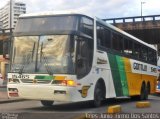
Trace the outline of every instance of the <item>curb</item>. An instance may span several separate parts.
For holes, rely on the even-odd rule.
[[[143,101],[145,102],[137,102],[136,105],[137,108],[147,108],[151,106],[151,103],[147,101]]]
[[[6,103],[10,103],[17,102],[25,101],[27,99],[9,99],[5,100],[5,99],[1,101],[0,99],[0,104]]]
[[[120,113],[121,111],[122,110],[120,105],[116,105],[112,106],[109,106],[107,110],[107,113],[112,114],[116,113]]]

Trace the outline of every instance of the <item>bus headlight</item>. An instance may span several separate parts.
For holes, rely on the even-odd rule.
[[[10,83],[20,83],[19,79],[11,79],[10,77],[9,82]]]
[[[53,80],[52,84],[62,86],[69,86],[73,87],[76,86],[76,82],[73,80]]]

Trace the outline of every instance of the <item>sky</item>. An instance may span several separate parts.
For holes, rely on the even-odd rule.
[[[31,13],[49,11],[63,11],[67,10],[72,11],[79,11],[83,13],[86,13],[93,16],[96,16],[103,19],[106,18],[128,17],[139,16],[141,15],[141,2],[145,3],[143,4],[142,5],[142,15],[146,16],[147,15],[159,15],[160,13],[160,9],[159,4],[160,6],[160,0],[17,0],[15,1],[20,1],[26,3],[27,9],[27,13]],[[0,0],[0,8],[1,8],[10,0]]]

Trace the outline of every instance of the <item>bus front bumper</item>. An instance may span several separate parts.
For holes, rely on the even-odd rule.
[[[43,100],[58,101],[70,102],[74,102],[79,101],[74,97],[79,97],[80,95],[77,90],[76,87],[59,86],[47,85],[20,85],[12,84],[8,84],[7,88],[8,92],[8,97],[11,98],[18,98],[39,100]]]

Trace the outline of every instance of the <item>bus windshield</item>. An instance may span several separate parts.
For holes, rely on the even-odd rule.
[[[72,40],[70,35],[43,35],[41,36],[25,36],[15,37],[13,45],[12,65],[12,69],[11,67],[12,72],[27,73],[45,73],[54,74],[52,73],[74,74],[75,72],[75,68],[74,63],[75,65],[74,46],[74,41]]]

